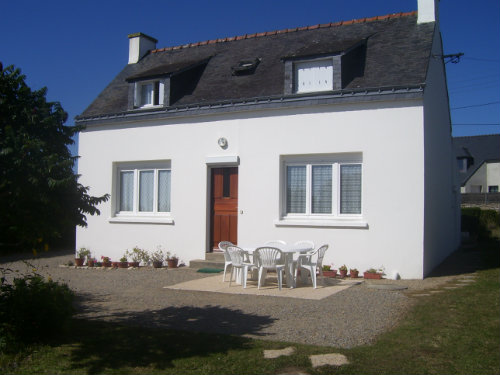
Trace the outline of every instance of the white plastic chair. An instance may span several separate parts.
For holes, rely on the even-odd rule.
[[[223,282],[225,282],[225,278],[227,269],[227,267],[231,265],[231,260],[228,253],[227,252],[227,247],[230,246],[234,246],[234,244],[228,241],[220,241],[218,245],[219,249],[223,252],[224,256],[225,263],[224,268]]]
[[[258,247],[254,252],[254,259],[258,268],[259,272],[258,279],[258,289],[260,289],[261,283],[267,272],[266,270],[275,269],[277,273],[279,290],[283,289],[282,288],[284,267],[285,267],[283,254],[280,249],[273,247]]]
[[[233,273],[235,269],[239,269],[240,271],[243,288],[246,288],[247,278],[249,269],[250,270],[256,267],[254,264],[246,262],[247,254],[244,250],[234,245],[230,245],[226,247],[226,251],[229,255],[232,264],[230,278],[230,282],[229,286],[231,286],[232,281],[233,277]]]
[[[329,246],[325,244],[316,250],[305,254],[299,254],[297,262],[297,266],[295,270],[295,279],[297,281],[298,269],[304,269],[310,272],[313,288],[317,288],[317,280],[316,273],[319,268],[319,275],[323,278],[322,265],[323,259],[326,252]]]

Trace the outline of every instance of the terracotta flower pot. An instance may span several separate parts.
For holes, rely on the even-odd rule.
[[[351,270],[350,273],[350,277],[353,278],[358,278],[359,273],[360,272]]]
[[[337,270],[327,270],[329,271],[324,271],[322,272],[324,277],[328,277],[335,278],[337,275]]]
[[[140,262],[128,262],[128,266],[131,267],[139,267]]]
[[[169,259],[167,260],[168,268],[177,268],[178,263],[178,259]]]
[[[345,278],[347,275],[347,270],[339,270],[339,273],[341,278]]]
[[[87,262],[87,266],[90,267],[94,267],[94,261],[89,259]]]
[[[84,263],[84,258],[75,258],[75,265],[78,267],[82,267]]]
[[[111,262],[111,266],[114,268],[118,268],[119,267],[119,263],[121,262]]]
[[[110,262],[102,262],[102,266],[105,267],[111,267],[112,265],[112,263]]]
[[[363,275],[365,279],[380,279],[382,278],[382,274],[380,273],[366,272],[365,271]]]
[[[122,262],[119,262],[118,265],[119,268],[128,268],[128,262],[126,261]]]

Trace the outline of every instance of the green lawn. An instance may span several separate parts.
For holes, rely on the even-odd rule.
[[[18,374],[111,374],[116,373],[157,374],[273,374],[295,370],[316,374],[500,374],[500,309],[499,302],[500,280],[500,262],[499,243],[496,241],[481,245],[474,251],[481,251],[484,262],[484,268],[477,272],[476,282],[454,289],[441,288],[442,292],[425,297],[418,297],[416,305],[399,326],[383,335],[372,345],[346,349],[254,340],[240,337],[166,330],[154,330],[99,322],[75,320],[70,334],[51,343],[27,349],[16,355],[0,355],[0,372]],[[311,367],[308,355],[323,353],[343,353],[352,364],[337,368],[326,366],[315,369]],[[296,347],[295,355],[274,359],[263,359],[263,350],[284,348],[290,346]]]

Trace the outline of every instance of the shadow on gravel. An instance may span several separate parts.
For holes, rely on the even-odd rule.
[[[70,365],[71,370],[82,370],[89,374],[99,374],[111,369],[129,372],[141,367],[152,368],[160,370],[173,367],[173,360],[184,358],[193,358],[193,369],[203,367],[203,357],[213,356],[215,353],[223,355],[232,350],[244,349],[250,347],[250,339],[233,336],[218,335],[132,326],[116,323],[82,320],[75,320],[70,340],[65,343],[72,346]],[[183,309],[177,312],[169,309],[161,315],[166,319],[173,315],[177,318],[187,311]],[[145,314],[134,318],[156,318],[152,315]]]
[[[39,252],[35,258],[32,252],[23,252],[15,253],[7,255],[0,255],[0,263],[7,263],[19,261],[34,261],[56,257],[63,256],[73,256],[76,251],[69,249],[65,250],[51,250],[44,252]]]
[[[118,312],[104,312],[93,303],[98,303],[106,298],[80,296],[77,309],[83,314],[97,314],[97,319],[133,326],[179,330],[194,332],[202,332],[235,335],[241,335],[250,334],[256,336],[263,336],[262,330],[274,323],[277,319],[270,316],[251,314],[245,313],[240,310],[225,307],[208,305],[204,307],[183,306],[169,307],[159,310],[153,310]],[[89,301],[87,305],[84,300]]]
[[[456,251],[449,256],[429,274],[425,277],[430,277],[451,276],[474,272],[488,269],[500,267],[500,241],[492,239],[478,243],[464,244]]]

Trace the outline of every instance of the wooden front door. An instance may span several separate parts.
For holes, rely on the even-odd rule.
[[[238,167],[227,167],[223,168],[213,168],[211,174],[211,249],[218,249],[218,245],[220,241],[229,241],[237,245],[237,226],[238,204]]]

